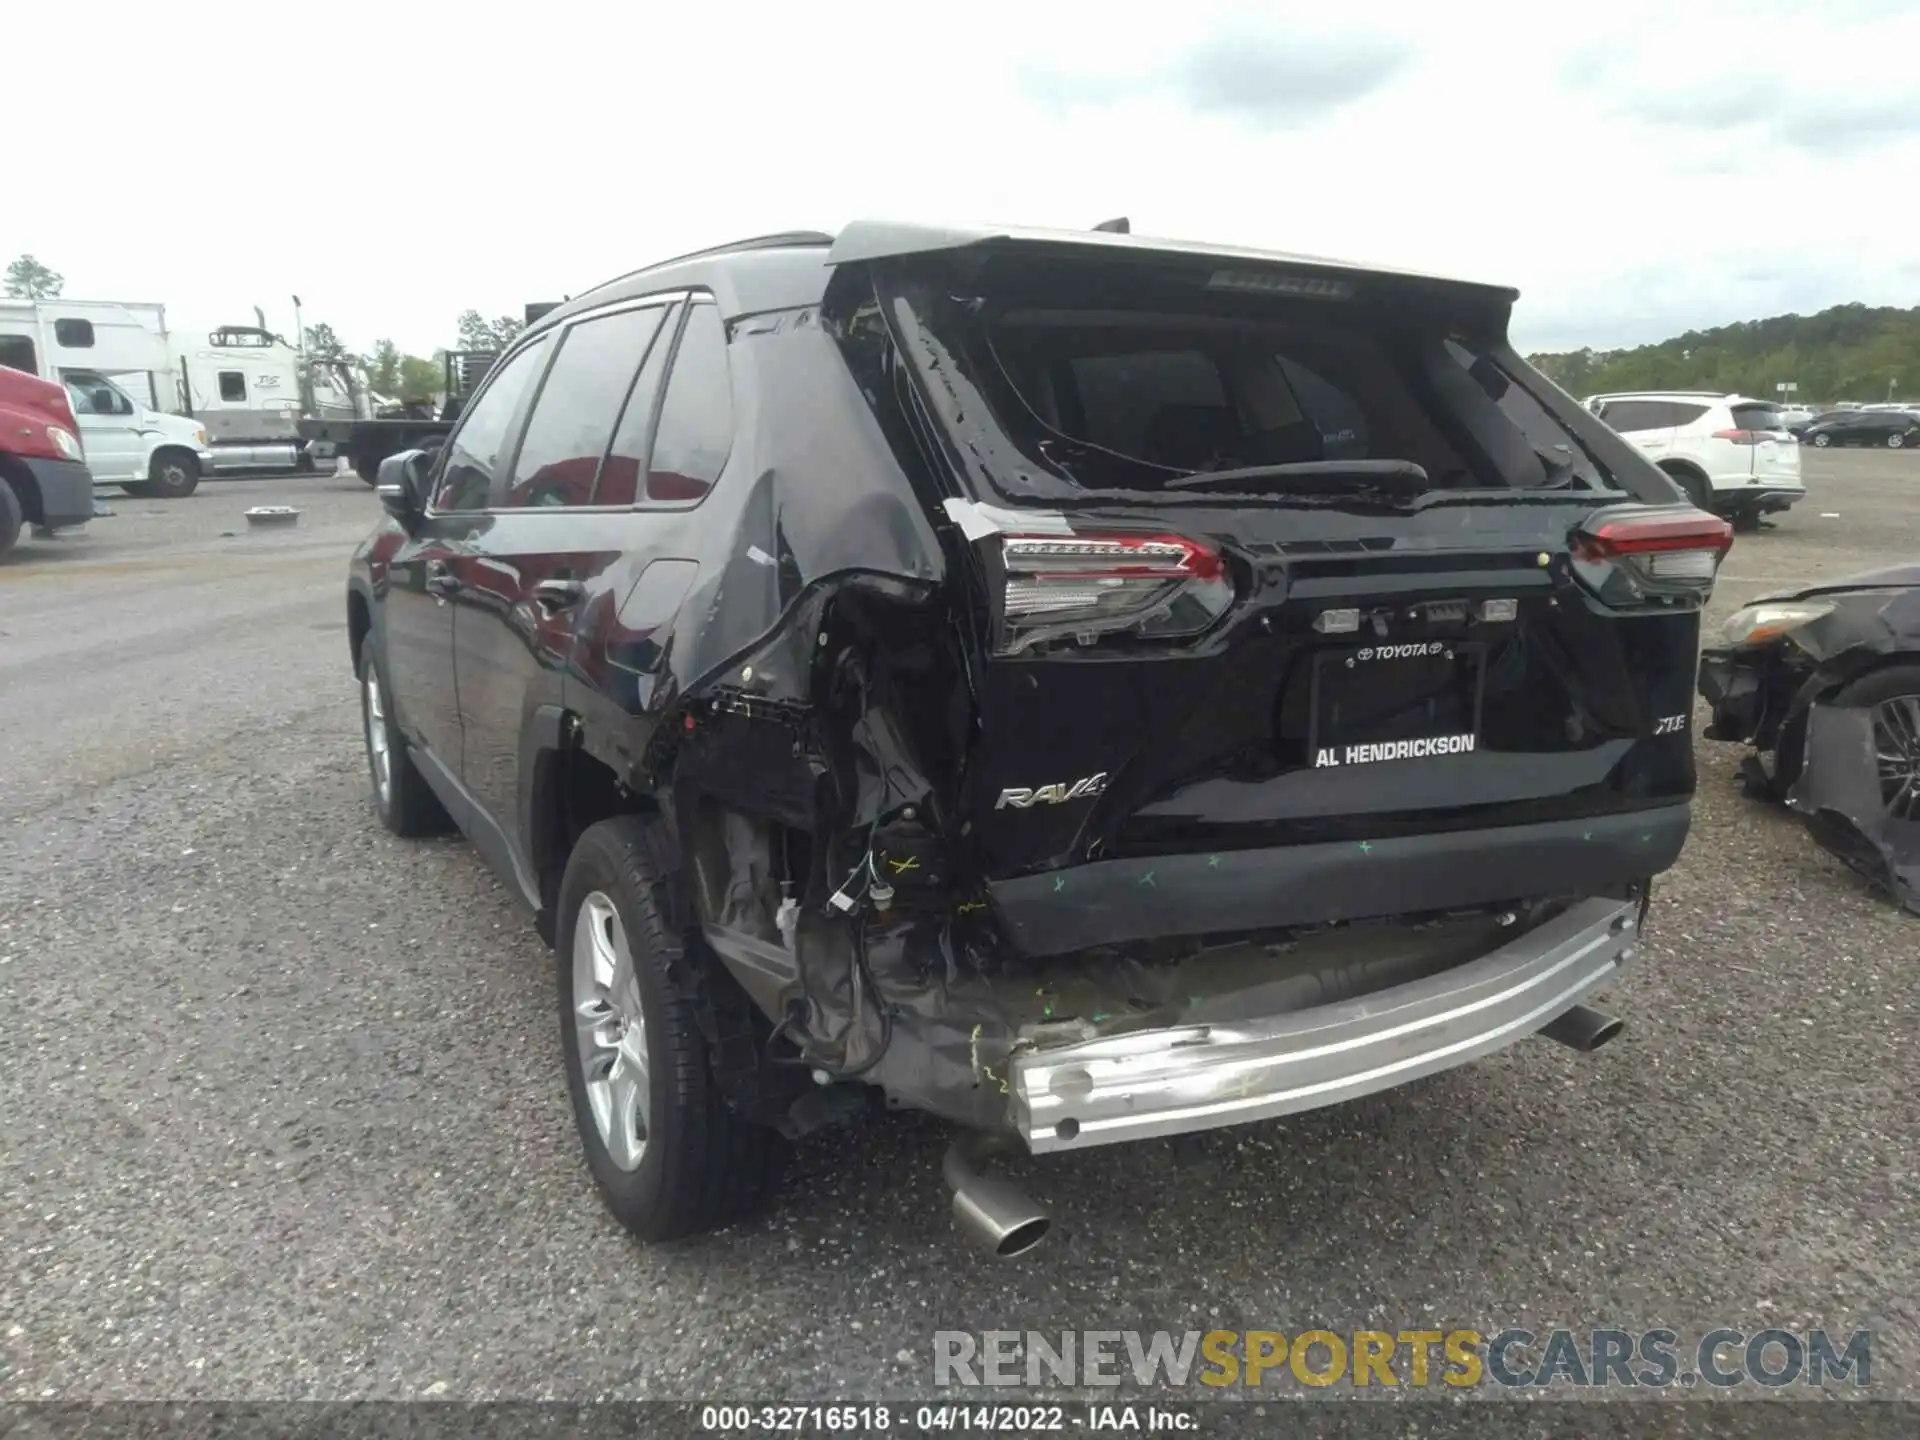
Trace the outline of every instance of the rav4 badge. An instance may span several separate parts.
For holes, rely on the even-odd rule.
[[[1044,785],[1033,789],[1015,787],[1004,789],[1000,794],[995,809],[1013,808],[1026,809],[1038,804],[1059,804],[1074,800],[1097,797],[1103,793],[1108,778],[1105,771],[1070,783],[1062,782]]]

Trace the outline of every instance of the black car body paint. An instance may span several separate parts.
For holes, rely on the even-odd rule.
[[[1082,485],[1057,435],[1034,436],[970,353],[953,296],[989,315],[1076,272],[1115,306],[1186,305],[1204,318],[1318,325],[1312,301],[1212,292],[1212,279],[1277,260],[1103,235],[1081,248],[994,233],[853,226],[834,248],[795,237],[672,261],[580,296],[531,327],[519,354],[627,302],[674,306],[660,342],[712,317],[725,332],[732,448],[704,499],[472,509],[386,522],[355,557],[348,600],[354,649],[373,644],[395,678],[399,722],[437,793],[550,932],[557,877],[580,826],[625,808],[656,810],[671,830],[696,924],[760,1018],[750,1041],[716,1001],[710,1058],[732,1104],[790,1131],[824,1123],[805,1070],[857,1076],[903,1102],[989,1129],[1010,1126],[1007,1061],[1034,1048],[1430,977],[1591,897],[1640,898],[1683,844],[1695,771],[1686,730],[1705,581],[1623,561],[1592,528],[1683,510],[1665,476],[1526,365],[1504,338],[1512,291],[1305,262],[1300,286],[1332,285],[1406,387],[1427,452],[1465,458],[1424,494],[1391,494],[1342,483],[1220,492]],[[1231,600],[1207,627],[1164,641],[1133,632],[1008,647],[1003,542],[1014,535],[1179,537],[1217,562]],[[538,383],[517,401],[494,465],[509,474]],[[1432,732],[1474,742],[1374,763]]]

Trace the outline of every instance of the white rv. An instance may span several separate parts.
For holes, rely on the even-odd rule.
[[[75,413],[81,444],[95,485],[175,498],[190,494],[216,462],[207,429],[191,419],[167,412],[171,373],[164,309],[160,304],[55,300],[0,300],[0,363],[64,385]]]
[[[297,431],[300,419],[361,419],[367,402],[354,394],[343,366],[307,363],[297,349],[262,326],[169,327],[163,304],[57,300],[0,300],[0,363],[66,384],[96,484],[170,496],[189,494],[201,476],[215,471],[308,468],[315,460],[332,461],[331,447],[310,445]]]

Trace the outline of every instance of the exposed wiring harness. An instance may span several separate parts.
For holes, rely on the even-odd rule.
[[[853,1013],[843,1034],[850,1040],[864,1019],[863,990],[879,1014],[881,1026],[880,1042],[870,1056],[852,1068],[837,1067],[810,1052],[796,1040],[797,1057],[790,1059],[773,1055],[774,1043],[791,1032],[804,1016],[803,1002],[796,1002],[794,1009],[775,1026],[767,1041],[768,1058],[773,1064],[802,1065],[816,1069],[837,1080],[855,1079],[871,1071],[890,1049],[894,1026],[892,1009],[882,995],[869,966],[866,935],[867,915],[854,913],[864,899],[884,910],[894,894],[879,874],[873,855],[873,840],[878,820],[869,829],[865,850],[828,901],[833,909],[850,915],[853,962]]]

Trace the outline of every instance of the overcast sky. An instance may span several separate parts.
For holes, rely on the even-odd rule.
[[[167,6],[17,5],[7,17],[9,152],[32,161],[0,211],[0,260],[28,250],[66,276],[69,297],[164,300],[175,327],[248,320],[255,304],[290,334],[292,293],[356,350],[385,335],[421,354],[450,341],[461,309],[507,314],[689,248],[773,230],[834,227],[857,216],[1086,226],[1125,213],[1138,232],[1359,258],[1518,285],[1515,339],[1525,350],[1637,344],[1696,327],[1845,302],[1920,304],[1920,0],[1565,5],[1476,3],[1087,5],[1060,0],[942,4],[525,3],[457,7],[409,1]]]

